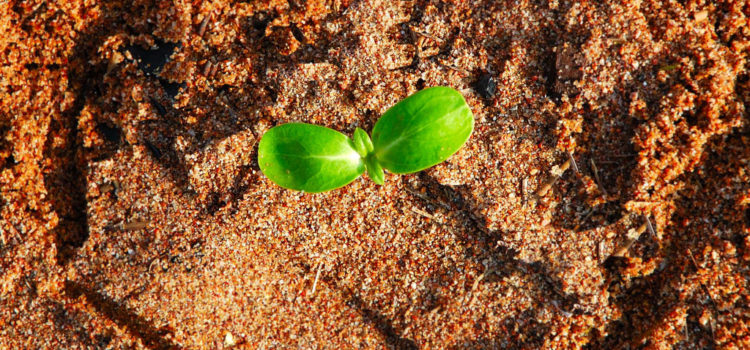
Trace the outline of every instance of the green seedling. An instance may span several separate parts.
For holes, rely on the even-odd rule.
[[[343,134],[330,128],[304,123],[291,123],[279,125],[267,131],[259,143],[258,158],[261,171],[270,179],[281,187],[313,193],[327,191],[341,187],[353,181],[367,171],[370,178],[377,184],[383,185],[384,179],[384,169],[396,174],[406,174],[421,171],[444,161],[462,147],[472,133],[474,120],[471,110],[459,92],[449,87],[434,87],[425,89],[410,96],[388,109],[376,123],[372,131],[372,139],[363,129],[357,128],[350,140]]]

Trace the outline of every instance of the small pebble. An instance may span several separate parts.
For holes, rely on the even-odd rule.
[[[480,77],[475,84],[474,88],[479,95],[486,99],[490,99],[490,98],[494,97],[496,90],[496,83],[493,77],[487,73],[483,73]]]

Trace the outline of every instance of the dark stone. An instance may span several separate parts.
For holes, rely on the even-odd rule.
[[[421,78],[417,80],[416,85],[416,89],[419,91],[423,89],[424,89],[425,85],[425,80]]]
[[[475,91],[481,96],[486,99],[489,99],[495,96],[496,90],[496,83],[493,77],[487,73],[483,73],[479,78],[475,84]]]

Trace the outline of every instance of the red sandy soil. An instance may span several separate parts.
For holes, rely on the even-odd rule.
[[[750,5],[743,1],[321,1],[93,1],[63,2],[0,0],[0,349],[112,348],[520,348],[659,349],[750,348],[750,75],[748,71]],[[351,134],[357,126],[368,130],[389,106],[424,87],[447,85],[463,92],[476,117],[475,132],[465,147],[443,164],[415,175],[388,175],[380,187],[364,177],[341,189],[314,195],[285,190],[270,182],[257,168],[256,143],[269,127],[294,120],[323,125]],[[484,96],[477,83],[485,75],[497,83],[497,94]]]

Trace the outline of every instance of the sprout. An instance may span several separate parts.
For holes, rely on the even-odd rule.
[[[374,126],[371,139],[364,130],[357,128],[351,140],[339,132],[325,127],[302,123],[290,123],[277,126],[265,133],[259,144],[258,158],[261,171],[270,179],[281,187],[313,193],[327,191],[341,187],[353,181],[367,171],[370,178],[377,184],[384,184],[384,168],[392,173],[405,174],[421,171],[444,161],[462,147],[472,133],[474,120],[470,109],[460,93],[449,87],[434,87],[425,89],[406,98],[387,110]]]

